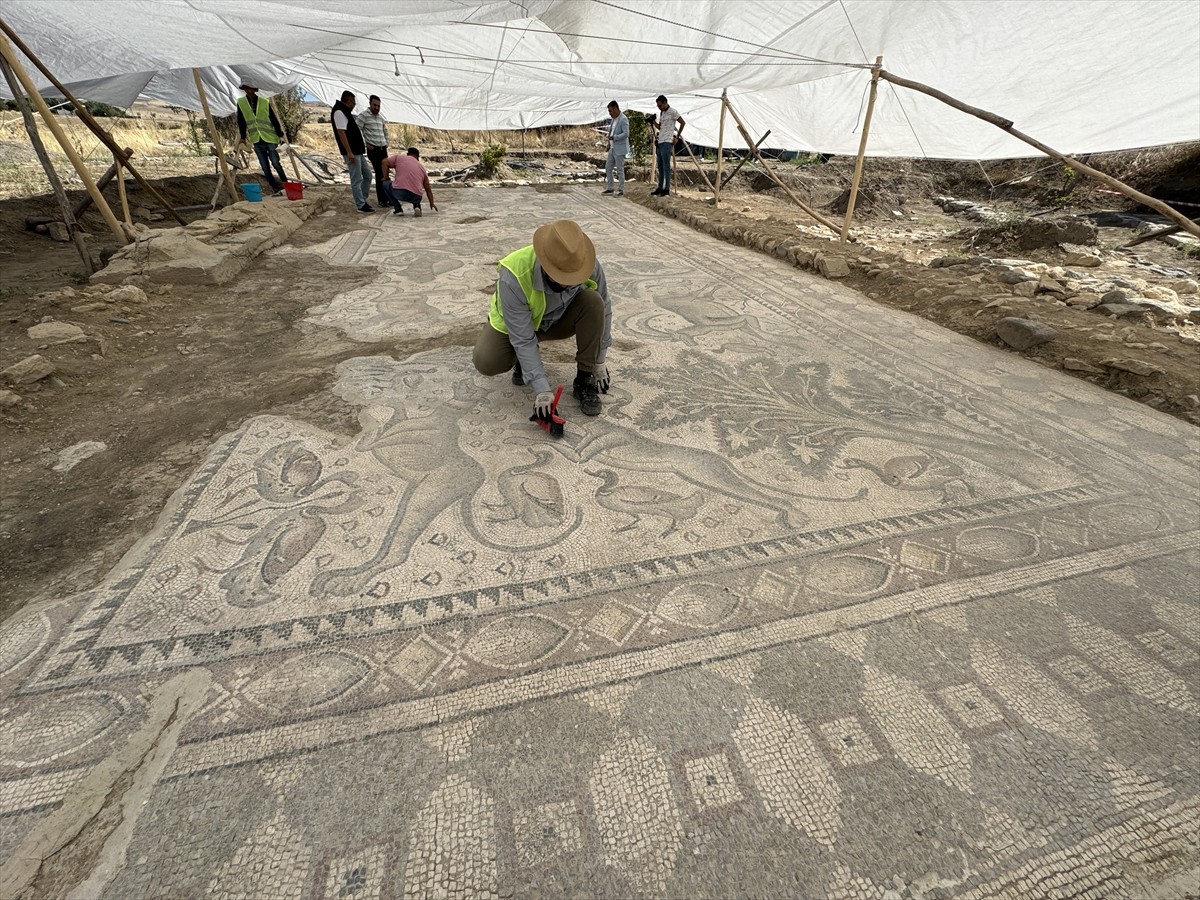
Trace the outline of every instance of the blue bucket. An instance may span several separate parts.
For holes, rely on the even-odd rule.
[[[261,202],[263,198],[261,185],[254,183],[247,183],[239,186],[247,201],[252,202]]]

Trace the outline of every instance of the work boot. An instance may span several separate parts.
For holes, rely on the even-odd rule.
[[[524,386],[523,375],[519,361],[514,367],[512,371],[512,383],[516,386]]]
[[[593,374],[580,372],[576,377],[573,384],[572,394],[579,400],[582,412],[588,416],[597,416],[601,411],[601,402],[600,397]]]

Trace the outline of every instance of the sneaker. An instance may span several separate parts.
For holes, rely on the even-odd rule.
[[[364,204],[364,205],[358,208],[358,211],[365,213],[370,213],[375,211],[374,207],[373,207],[368,204]]]
[[[421,207],[414,207],[413,213],[414,217],[423,217],[423,212]]]
[[[519,363],[517,363],[512,370],[512,376],[511,376],[513,385],[518,386],[524,386],[523,376],[521,368]]]
[[[603,191],[602,192],[603,195],[610,195],[614,193],[612,189],[607,189]]]
[[[624,196],[624,192],[625,193],[622,189],[622,191],[618,191],[616,192],[616,196]]]
[[[271,196],[276,197],[280,197],[284,195],[284,192],[281,190],[277,190],[273,192]]]
[[[577,375],[573,383],[572,393],[580,402],[582,412],[588,416],[597,416],[601,411],[601,399],[593,376],[590,372]]]
[[[393,215],[396,216],[403,216],[404,214],[402,209],[394,209],[393,211]]]

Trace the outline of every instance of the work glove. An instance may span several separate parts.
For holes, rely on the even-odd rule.
[[[543,391],[536,395],[533,412],[535,417],[544,420],[550,420],[552,413],[552,406],[554,402],[555,393],[548,391]]]
[[[602,363],[597,365],[593,375],[597,387],[600,393],[607,394],[612,381],[609,367]]]

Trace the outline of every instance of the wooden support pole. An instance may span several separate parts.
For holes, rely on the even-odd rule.
[[[37,108],[45,123],[55,137],[76,170],[97,207],[105,219],[110,229],[123,246],[129,240],[112,211],[97,188],[90,172],[41,96],[32,80],[21,64],[9,42],[0,35],[0,56],[4,57],[12,71],[23,87],[26,95]]]
[[[124,224],[132,229],[132,221],[128,202],[126,194],[126,189],[124,175],[119,158],[116,163],[119,170],[116,177],[118,188],[118,193],[121,206]]]
[[[740,159],[738,163],[725,178],[721,185],[722,189],[730,182],[740,169],[749,159],[753,158],[754,150],[761,146],[766,139],[771,134],[772,130],[768,129],[758,141],[753,143],[748,150],[746,156]]]
[[[20,88],[13,71],[4,57],[0,55],[0,66],[22,118],[35,152],[42,166],[60,209],[64,223],[79,254],[86,274],[90,276],[96,271],[91,256],[79,230],[76,217],[72,210],[64,188],[54,168],[38,132],[35,119],[23,93]]]
[[[1182,230],[1182,226],[1178,225],[1173,225],[1141,235],[1119,246],[1118,249],[1127,249],[1141,244],[1148,241],[1160,238],[1164,238],[1177,233]]]
[[[724,132],[726,112],[727,88],[722,90],[721,101],[721,111],[719,121],[719,126],[716,171],[715,179],[716,185],[714,193],[714,204],[719,206],[720,198],[720,190],[723,185],[721,180],[724,144]]]
[[[207,99],[198,68],[193,68],[192,72],[194,81],[211,136],[215,147],[222,175],[231,197],[231,202],[238,202],[237,189],[227,164],[224,154],[224,150]]]
[[[281,142],[286,142],[287,151],[292,165],[294,175],[297,182],[302,182],[295,153],[292,147],[291,143],[286,134],[280,134]],[[280,124],[281,130],[285,128],[277,107],[272,98],[268,98],[269,107],[275,113],[276,117]]]
[[[78,117],[107,147],[116,156],[124,155],[122,162],[143,188],[158,200],[166,210],[171,215],[182,225],[187,224],[157,189],[143,178],[139,172],[129,161],[130,151],[120,148],[110,134],[96,122],[94,118],[86,108],[54,75],[1,18],[0,29],[12,42],[34,65],[60,93],[67,100],[72,104]]]
[[[695,164],[702,178],[710,191],[716,195],[716,191],[712,182],[704,171],[699,161],[690,147],[689,143],[686,140],[682,143]]]
[[[752,149],[753,153],[763,167],[766,173],[800,208],[817,221],[834,232],[840,234],[840,227],[807,205],[794,194],[767,163],[759,150],[752,142],[748,131],[730,102],[728,109],[744,140]]]
[[[105,172],[97,182],[97,188],[102,192],[112,180],[115,176],[117,171],[117,164],[115,161]],[[90,195],[86,195],[75,206],[73,211],[76,218],[80,217],[92,204],[92,199]]]
[[[1055,150],[1014,128],[1014,123],[993,113],[973,107],[927,85],[906,79],[881,70],[880,78],[889,82],[933,97],[953,107],[990,123],[1055,159],[1088,176],[1161,213],[1192,235],[1200,237],[1200,226],[1163,202],[1138,191],[1122,182],[1079,161]]]
[[[868,104],[866,108],[858,152],[845,216],[840,235],[840,240],[844,243],[847,239],[852,221],[862,174],[865,154],[874,105],[876,101],[878,83],[883,60],[883,56],[877,56],[875,64],[872,69]]]

